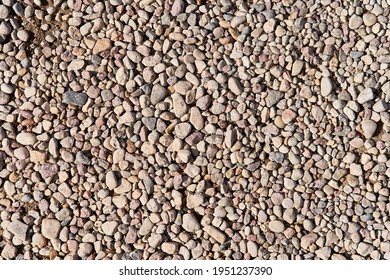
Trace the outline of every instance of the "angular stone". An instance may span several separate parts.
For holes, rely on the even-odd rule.
[[[165,99],[165,98],[168,94],[168,92],[166,88],[159,84],[157,84],[153,86],[151,94],[150,101],[153,105],[155,105]]]
[[[42,220],[41,231],[42,234],[45,238],[50,239],[55,239],[57,238],[59,234],[61,229],[61,225],[59,221],[55,219],[53,219],[46,218]]]
[[[183,12],[185,7],[184,2],[183,0],[175,0],[173,3],[171,10],[171,12],[172,16],[176,16]]]
[[[112,44],[111,40],[110,40],[106,38],[101,38],[97,40],[93,49],[93,54],[97,54],[102,52],[105,51],[110,50],[112,48]]]
[[[366,88],[358,95],[357,100],[360,104],[363,104],[374,99],[375,98],[374,91],[370,88]]]
[[[27,237],[28,226],[24,223],[18,220],[8,223],[7,230],[23,241],[26,241]]]

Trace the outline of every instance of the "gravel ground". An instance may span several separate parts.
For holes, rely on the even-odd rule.
[[[390,175],[390,69],[390,47],[389,0],[307,0],[253,1],[203,0],[1,0],[0,9],[0,259],[390,259],[389,179]]]

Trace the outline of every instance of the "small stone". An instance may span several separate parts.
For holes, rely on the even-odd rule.
[[[173,106],[173,111],[176,116],[176,117],[180,118],[184,116],[188,111],[188,107],[184,99],[180,94],[176,93],[175,92],[172,96]]]
[[[36,163],[42,163],[46,161],[46,153],[45,153],[41,151],[30,151],[30,161]]]
[[[192,214],[184,214],[183,217],[183,221],[182,226],[186,231],[191,232],[195,232],[201,228],[199,223],[195,216]]]
[[[112,44],[111,40],[110,40],[106,38],[101,38],[97,40],[93,49],[93,54],[97,54],[111,49],[112,48]]]
[[[285,230],[285,226],[283,222],[279,220],[272,220],[274,221],[270,221],[268,226],[271,231],[276,233],[280,233],[284,231]]]
[[[388,110],[389,108],[388,104],[382,99],[380,99],[380,100],[376,102],[373,106],[374,107],[372,107],[375,112],[380,113]]]
[[[176,254],[178,251],[179,247],[178,243],[174,242],[163,242],[161,246],[161,250],[166,253],[172,255],[172,254]]]
[[[63,103],[78,106],[82,106],[87,102],[88,98],[88,96],[84,93],[77,92],[71,91],[69,91],[65,93],[63,97]]]
[[[199,175],[201,170],[200,169],[199,167],[193,164],[187,164],[187,166],[184,171],[189,177],[194,178]]]
[[[53,176],[57,174],[58,172],[58,165],[49,163],[45,163],[40,165],[39,171],[43,179],[45,179]]]
[[[195,129],[200,130],[204,128],[204,119],[198,107],[192,107],[190,111],[190,121],[192,125],[193,125]]]
[[[254,258],[258,256],[258,248],[259,248],[258,244],[252,241],[248,241],[247,246],[247,250],[251,257]]]
[[[184,11],[185,6],[184,5],[184,1],[182,0],[175,0],[173,3],[171,10],[171,11],[172,16],[177,16]]]
[[[88,243],[82,243],[78,245],[80,246],[79,247],[78,252],[77,252],[80,257],[87,257],[93,252],[93,248],[92,244]]]
[[[375,96],[373,90],[370,88],[366,88],[358,95],[357,100],[360,104],[363,104],[374,99]]]
[[[76,60],[72,60],[70,64],[68,65],[67,70],[70,71],[77,71],[83,68],[85,64],[85,61],[81,59],[74,59]]]
[[[42,220],[41,231],[42,234],[45,238],[50,239],[55,239],[57,238],[59,234],[61,229],[61,225],[60,222],[55,219],[52,219],[46,218]]]
[[[321,248],[315,251],[316,256],[323,260],[328,260],[330,258],[331,254],[331,248],[329,247],[325,247]]]
[[[320,84],[321,94],[322,96],[326,97],[332,92],[333,88],[333,84],[330,78],[328,77],[323,77],[321,80],[321,86]]]
[[[161,244],[163,240],[163,236],[161,234],[157,234],[153,233],[148,239],[148,243],[152,248],[156,248],[161,245]]]
[[[105,235],[113,236],[117,230],[118,226],[118,222],[116,221],[108,221],[102,224],[102,229]]]
[[[292,76],[296,76],[300,74],[303,68],[304,64],[305,63],[301,60],[297,60],[293,63],[292,68],[291,76],[292,74]]]
[[[226,235],[221,231],[213,226],[209,225],[204,228],[204,231],[207,233],[218,242],[221,244],[225,243],[226,239]]]
[[[108,171],[106,175],[106,184],[109,189],[113,189],[119,186],[118,180],[117,179],[113,171]]]
[[[363,19],[361,17],[354,14],[350,17],[349,22],[349,28],[354,30],[359,28],[363,23]]]
[[[9,8],[4,5],[1,5],[0,3],[0,19],[8,19],[9,15],[10,15],[10,11]]]
[[[363,16],[363,21],[365,26],[371,27],[372,26],[376,23],[377,23],[377,19],[376,15],[375,15],[372,13],[365,13]]]
[[[35,134],[28,132],[20,132],[16,137],[16,141],[21,144],[24,145],[33,145],[37,142],[37,138]]]
[[[307,249],[310,246],[315,243],[315,242],[318,238],[317,234],[313,233],[308,233],[310,234],[304,235],[301,239],[301,246],[303,249]]]
[[[22,222],[19,221],[19,219],[8,224],[7,229],[10,232],[23,241],[26,241],[27,237],[28,226]]]
[[[17,255],[18,251],[16,247],[12,244],[8,243],[7,242],[1,252],[1,255],[4,259],[9,260],[14,259]]]
[[[362,128],[363,131],[366,138],[369,139],[375,134],[377,127],[377,123],[371,120],[363,120],[361,124]]]
[[[360,164],[352,163],[350,165],[350,174],[356,176],[362,176],[363,174],[363,170],[361,165]]]
[[[365,257],[371,254],[374,250],[374,249],[373,245],[369,244],[365,242],[360,242],[358,245],[357,249],[357,253],[362,256]]]
[[[293,111],[291,109],[288,109],[284,110],[281,117],[282,117],[282,119],[283,123],[288,124],[292,122],[297,116],[297,114]]]
[[[161,84],[157,84],[153,86],[151,94],[150,101],[153,105],[155,105],[160,102],[163,101],[168,94],[168,93],[167,89],[160,85]]]
[[[236,78],[232,77],[230,77],[228,81],[228,89],[233,92],[233,93],[237,95],[241,95],[243,91],[241,84],[240,84]]]
[[[177,125],[176,125],[175,129],[175,133],[178,138],[183,139],[187,137],[190,133],[192,129],[192,128],[191,124],[187,123],[181,123]]]

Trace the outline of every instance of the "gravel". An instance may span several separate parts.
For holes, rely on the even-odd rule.
[[[7,1],[0,3],[0,259],[244,259],[390,259],[390,247],[388,238],[389,218],[390,115],[389,44],[389,1],[307,1],[175,0],[167,1],[139,0],[69,1]]]

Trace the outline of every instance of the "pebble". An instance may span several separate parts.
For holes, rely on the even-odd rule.
[[[42,220],[41,228],[41,232],[44,237],[51,240],[57,238],[59,234],[61,229],[61,225],[59,221],[58,221],[54,219],[46,218]]]
[[[332,92],[333,88],[333,84],[330,78],[328,77],[323,77],[321,80],[321,95],[325,97],[326,97]]]
[[[7,230],[23,241],[26,241],[27,239],[28,228],[29,228],[26,224],[17,220],[12,222],[7,226]]]
[[[363,120],[361,124],[363,132],[364,132],[364,136],[368,139],[372,138],[375,133],[377,129],[377,123],[371,120]]]
[[[272,232],[279,233],[283,232],[285,230],[285,226],[283,222],[279,220],[272,220],[274,221],[270,221],[268,225],[269,228]]]
[[[374,99],[375,97],[373,90],[370,88],[366,88],[358,95],[357,100],[360,104],[363,104]]]
[[[184,214],[183,217],[183,221],[182,226],[186,231],[190,232],[194,232],[198,231],[201,227],[198,221],[194,215],[192,214]]]
[[[30,132],[20,132],[16,137],[16,141],[21,144],[24,145],[33,145],[38,141],[36,135]]]
[[[80,92],[68,91],[63,96],[63,103],[78,106],[82,106],[87,102],[88,98],[88,96],[84,93]]]
[[[0,5],[0,179],[3,190],[0,194],[0,259],[236,259],[390,259],[390,246],[386,240],[388,228],[386,207],[389,158],[387,147],[390,140],[388,105],[390,101],[388,5],[382,1],[339,1],[321,0],[317,6],[305,1],[259,1],[240,3],[223,0],[210,5],[204,1],[109,0],[99,1],[25,1],[3,0]]]
[[[237,95],[241,95],[243,91],[241,84],[240,84],[236,78],[232,77],[230,77],[228,81],[228,87],[233,93]]]

